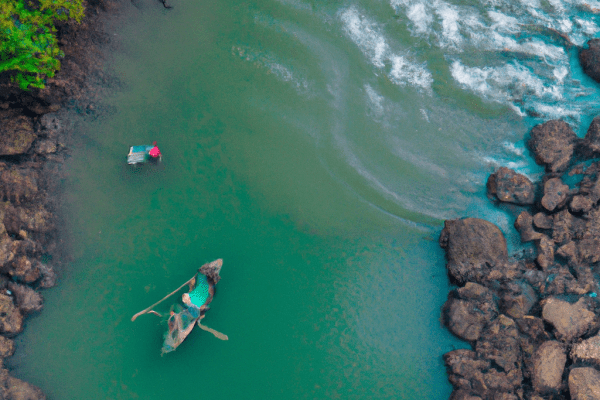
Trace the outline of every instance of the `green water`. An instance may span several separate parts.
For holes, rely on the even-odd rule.
[[[109,70],[123,83],[103,100],[113,112],[84,122],[74,142],[64,185],[65,244],[73,259],[60,274],[59,287],[44,292],[45,311],[28,320],[25,333],[17,339],[18,350],[10,365],[16,375],[42,388],[50,399],[328,399],[446,399],[451,391],[440,356],[455,347],[466,347],[441,327],[438,314],[449,290],[442,252],[437,243],[442,217],[488,214],[507,227],[508,219],[490,208],[482,195],[485,175],[490,168],[477,154],[501,153],[501,140],[519,140],[525,131],[520,120],[496,104],[486,104],[449,84],[430,92],[395,84],[368,66],[359,49],[343,36],[337,15],[340,4],[267,2],[247,3],[173,0],[173,10],[163,10],[159,2],[135,0],[106,29],[112,38]],[[160,357],[164,323],[150,314],[131,323],[130,317],[189,279],[202,263],[223,257],[222,281],[204,323],[230,337],[222,342],[206,332],[196,329],[176,352]],[[159,166],[129,167],[124,162],[129,145],[148,143],[157,139],[164,157]],[[423,46],[439,86],[444,77],[443,56]],[[384,98],[384,112],[364,104],[370,87]],[[371,4],[373,13],[386,14],[375,2]],[[400,30],[397,40],[415,41]]]

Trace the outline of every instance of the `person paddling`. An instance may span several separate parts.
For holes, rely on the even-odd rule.
[[[155,140],[152,144],[154,147],[149,151],[149,155],[154,158],[161,158],[161,154],[160,150],[157,145],[157,143]]]

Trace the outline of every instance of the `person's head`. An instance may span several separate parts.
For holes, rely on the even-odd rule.
[[[152,145],[155,146],[157,145],[157,141],[153,141]]]
[[[191,301],[190,297],[188,293],[184,293],[182,296],[182,299],[183,303],[187,305],[187,306],[191,305]]]

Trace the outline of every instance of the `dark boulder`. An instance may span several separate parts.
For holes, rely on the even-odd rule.
[[[568,381],[570,396],[571,400],[600,400],[600,372],[594,368],[584,367],[582,368],[575,368],[570,371]]]
[[[38,194],[39,190],[37,182],[38,180],[38,175],[34,170],[27,168],[16,168],[12,167],[4,168],[0,165],[0,200],[8,200],[17,205],[26,202],[33,200]]]
[[[582,67],[585,73],[593,79],[598,82],[600,82],[600,39],[591,39],[587,41],[588,48],[579,48],[579,60]]]
[[[579,194],[587,197],[591,200],[594,205],[600,200],[600,167],[598,163],[594,163],[587,169],[585,175],[582,179],[579,184]]]
[[[15,350],[15,345],[14,340],[8,338],[3,336],[0,336],[0,358],[4,359],[13,355]]]
[[[535,350],[545,341],[546,341],[550,338],[549,334],[545,331],[544,323],[542,319],[531,316],[525,316],[516,320],[515,319],[519,332],[519,340],[524,364],[526,368],[524,370],[526,377],[530,378],[533,370],[533,358]]]
[[[487,288],[481,285],[471,282],[467,282],[465,286],[450,293],[449,298],[443,308],[444,322],[451,332],[460,338],[464,340],[473,342],[479,339],[481,333],[487,323],[498,315],[498,309],[494,299],[493,293]]]
[[[18,235],[21,230],[25,230],[31,232],[37,232],[44,233],[54,229],[54,222],[53,215],[49,212],[40,204],[36,204],[28,207],[19,206],[15,207],[11,205],[8,205],[4,213],[4,217],[3,221],[7,231],[11,234]]]
[[[524,243],[535,240],[539,240],[544,235],[538,232],[533,229],[533,218],[530,213],[526,211],[522,211],[519,215],[515,221],[514,225],[517,230],[520,234],[521,240]]]
[[[541,268],[545,270],[554,262],[554,242],[550,238],[545,235],[541,235],[540,239],[535,241],[537,254],[536,260]]]
[[[447,368],[448,378],[453,387],[457,389],[479,394],[485,393],[488,389],[485,383],[483,371],[488,371],[491,366],[490,361],[479,359],[474,351],[465,349],[458,349],[447,353],[443,356],[445,364]]]
[[[517,173],[513,170],[505,167],[501,167],[493,174],[489,178],[487,182],[487,190],[490,195],[496,197],[499,201],[513,203],[521,205],[528,205],[534,203],[534,187],[532,183],[526,176]]]
[[[600,117],[595,117],[592,121],[584,138],[578,145],[578,150],[581,155],[586,158],[590,158],[599,153],[600,151]]]
[[[551,229],[553,225],[553,220],[551,216],[543,213],[541,212],[537,212],[533,217],[533,222],[534,226],[540,229]]]
[[[554,297],[550,297],[543,301],[542,318],[554,327],[554,333],[557,339],[566,342],[570,342],[590,332],[598,327],[598,318],[589,299],[580,298],[576,303],[572,304]]]
[[[553,223],[552,238],[557,245],[561,246],[568,243],[570,241],[576,239],[581,239],[586,231],[590,232],[589,221],[573,216],[568,210],[564,209],[561,211],[553,214]]]
[[[554,211],[558,207],[563,207],[566,203],[567,197],[569,194],[569,187],[563,183],[560,178],[550,178],[544,185],[544,194],[541,203],[546,210],[550,212]]]
[[[449,400],[482,400],[481,397],[472,394],[471,391],[466,390],[462,390],[458,389],[460,390],[453,391]]]
[[[563,171],[568,165],[571,159],[574,149],[574,145],[577,139],[576,134],[566,122],[557,120],[552,120],[545,123],[537,125],[532,129],[530,138],[527,144],[529,148],[533,153],[537,164],[545,166],[547,172],[556,172]]]
[[[579,284],[571,272],[567,267],[560,265],[553,265],[552,268],[547,268],[548,275],[546,279],[544,287],[539,291],[545,296],[555,296],[567,294],[582,294],[580,288]]]
[[[575,363],[583,362],[595,365],[595,366],[600,367],[600,334],[590,338],[582,341],[573,345],[570,355],[572,359]]]
[[[515,282],[510,282],[506,284],[502,292],[500,307],[502,313],[512,318],[523,318],[531,309],[537,301],[537,296],[533,288],[529,284],[524,281],[519,281]]]
[[[0,156],[25,154],[30,148],[37,136],[34,131],[32,122],[30,118],[20,115],[19,110],[0,110]]]
[[[600,238],[587,238],[579,241],[577,246],[578,250],[579,260],[590,263],[595,263],[600,261]]]
[[[452,279],[461,285],[469,281],[484,282],[492,267],[507,263],[508,255],[506,241],[503,234],[497,226],[485,220],[473,218],[447,220],[440,236],[440,244],[446,251],[448,261],[447,266],[448,272]]]
[[[575,229],[579,235],[578,234],[578,238],[583,239],[589,239],[600,238],[600,210],[596,209],[592,209],[582,217],[585,218],[579,221],[585,221],[585,227],[575,227]]]
[[[492,361],[505,372],[509,373],[514,370],[521,371],[522,359],[519,338],[519,333],[515,321],[501,314],[498,318],[491,322],[482,333],[481,337],[476,344],[476,351],[479,358]]]
[[[514,369],[509,372],[500,371],[493,367],[491,361],[480,359],[474,351],[465,349],[458,349],[445,354],[444,359],[447,368],[448,378],[456,391],[460,390],[467,394],[485,399],[493,399],[496,393],[512,393],[522,384],[522,374],[520,370]]]
[[[567,359],[564,345],[556,341],[546,341],[537,350],[533,358],[533,364],[532,381],[534,389],[539,393],[557,393],[561,389],[562,383],[562,377]]]
[[[572,198],[570,205],[570,210],[575,213],[586,212],[590,211],[595,204],[591,197],[582,195],[577,195]]]

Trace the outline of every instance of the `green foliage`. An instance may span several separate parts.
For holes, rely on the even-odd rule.
[[[21,88],[26,89],[30,87],[44,88],[45,77],[53,77],[60,67],[60,62],[58,58],[65,55],[58,48],[56,34],[55,21],[65,21],[71,18],[80,23],[84,15],[84,9],[83,0],[0,0],[0,72],[9,71],[17,71],[15,78]]]

